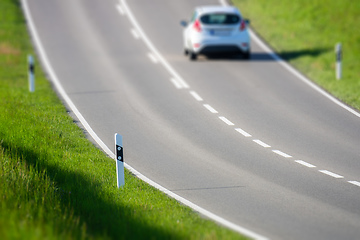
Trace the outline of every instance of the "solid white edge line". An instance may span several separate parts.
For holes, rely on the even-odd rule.
[[[251,137],[252,135],[243,130],[244,129],[239,128],[235,128],[235,130],[241,134],[246,137]]]
[[[348,181],[348,183],[350,183],[359,187],[360,187],[360,182],[356,181]]]
[[[34,24],[33,19],[28,6],[27,0],[21,0],[22,7],[35,45],[36,45],[40,57],[49,76],[55,87],[66,103],[74,113],[81,123],[91,136],[99,145],[105,152],[108,156],[115,160],[115,155],[103,142],[92,129],[85,119],[78,110],[74,104],[64,90],[57,77],[48,59],[48,57],[44,49]],[[245,235],[255,239],[262,240],[268,239],[249,230],[238,225],[232,223],[200,207],[170,191],[149,179],[125,163],[125,167],[136,176],[152,186],[167,194],[167,195],[188,206],[196,211],[226,227]]]
[[[203,99],[194,91],[190,91],[190,94],[198,101],[203,101]]]
[[[286,158],[292,158],[292,156],[285,153],[279,150],[272,150],[273,152],[277,154]]]
[[[233,123],[225,117],[224,116],[220,116],[219,119],[220,119],[228,125],[231,126],[236,125]]]
[[[302,81],[315,90],[339,106],[358,117],[360,117],[360,113],[351,108],[331,95],[325,91],[309,79],[307,78],[298,71],[288,63],[282,59],[276,54],[256,36],[256,35],[249,27],[249,31],[251,38],[253,38],[256,42],[259,45],[275,60],[290,72],[297,77]]]
[[[157,58],[159,61],[169,72],[172,75],[180,82],[183,88],[189,88],[189,86],[181,77],[170,65],[162,56],[152,43],[148,38],[142,29],[133,15],[125,0],[121,0],[122,5],[130,20],[145,43]]]
[[[257,240],[266,240],[269,239],[265,237],[255,233],[247,229],[235,224],[208,211],[189,201],[165,188],[153,181],[149,179],[125,163],[125,167],[131,171],[135,176],[168,195],[169,196],[184,204],[203,215],[235,231],[240,233]]]
[[[315,168],[316,166],[301,160],[296,160],[294,161],[304,166],[311,168]]]
[[[204,107],[212,113],[216,114],[217,113],[219,112],[213,108],[213,107],[208,104],[203,104]]]
[[[339,179],[340,178],[345,178],[342,176],[326,170],[319,170],[319,172],[323,173],[332,177]]]
[[[114,154],[112,152],[102,141],[95,133],[82,115],[78,110],[63,88],[48,59],[48,57],[44,49],[34,24],[32,16],[29,9],[28,4],[26,0],[21,0],[22,5],[30,32],[31,32],[32,38],[37,48],[40,57],[49,76],[55,87],[66,103],[74,113],[81,123],[91,136],[108,155],[114,158]]]
[[[269,54],[280,64],[290,72],[293,74],[309,86],[339,106],[358,117],[360,117],[360,113],[351,108],[334,97],[325,91],[303,75],[294,68],[288,63],[282,59],[277,55],[258,38],[250,28],[250,34],[253,39]]]
[[[270,148],[271,146],[261,141],[261,140],[256,139],[252,141],[254,142],[261,146],[265,148]]]
[[[275,60],[286,69],[301,80],[302,81],[315,90],[339,106],[358,117],[360,117],[360,113],[345,104],[337,99],[336,98],[325,91],[309,79],[303,75],[287,62],[279,57],[276,53],[275,53],[252,31],[250,27],[247,29],[249,29],[250,37]],[[226,0],[219,0],[222,5],[229,5],[224,1]]]

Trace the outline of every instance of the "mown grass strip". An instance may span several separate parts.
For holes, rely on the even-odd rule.
[[[0,212],[0,239],[208,239],[245,239],[238,234],[202,218],[196,213],[131,175],[127,170],[125,174],[126,186],[120,190],[116,188],[115,162],[89,142],[82,131],[71,118],[37,65],[35,93],[30,93],[28,89],[26,60],[29,53],[34,55],[18,0],[0,0],[0,7]]]
[[[251,24],[254,28],[282,58],[286,60],[315,82],[334,96],[357,109],[360,109],[360,32],[356,29],[357,24],[360,20],[360,1],[346,0],[338,1],[332,0],[293,1],[283,0],[233,0],[233,3],[240,8],[244,16],[251,19]],[[334,52],[335,44],[341,41],[343,48],[343,78],[340,80],[336,80],[335,73],[335,54]]]

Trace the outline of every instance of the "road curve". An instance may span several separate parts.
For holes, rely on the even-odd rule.
[[[360,148],[360,122],[358,117],[335,104],[285,69],[254,42],[252,44],[252,61],[244,61],[239,58],[201,58],[196,62],[190,62],[182,54],[181,31],[179,21],[188,18],[194,6],[205,4],[218,4],[217,1],[194,0],[190,1],[140,0],[125,1],[67,0],[28,0],[29,8],[47,56],[65,91],[92,128],[108,147],[112,150],[114,132],[123,135],[127,163],[162,186],[206,209],[232,222],[272,239],[358,239],[360,235]],[[131,15],[139,25],[134,24]]]

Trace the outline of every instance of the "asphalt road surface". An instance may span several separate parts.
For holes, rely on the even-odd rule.
[[[49,61],[67,94],[96,133],[109,148],[113,149],[115,132],[123,136],[126,162],[141,173],[173,192],[210,211],[232,222],[268,238],[275,239],[360,239],[360,118],[331,101],[287,70],[252,41],[252,58],[249,62],[239,57],[200,58],[195,62],[190,62],[183,54],[181,20],[189,19],[193,8],[198,5],[220,3],[214,0],[189,0],[185,1],[151,0],[104,1],[98,0],[27,0],[34,23]]]

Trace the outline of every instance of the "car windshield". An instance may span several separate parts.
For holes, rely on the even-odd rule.
[[[232,14],[217,13],[213,14],[208,14],[201,17],[200,19],[203,24],[236,24],[240,22],[240,18],[238,15]]]

